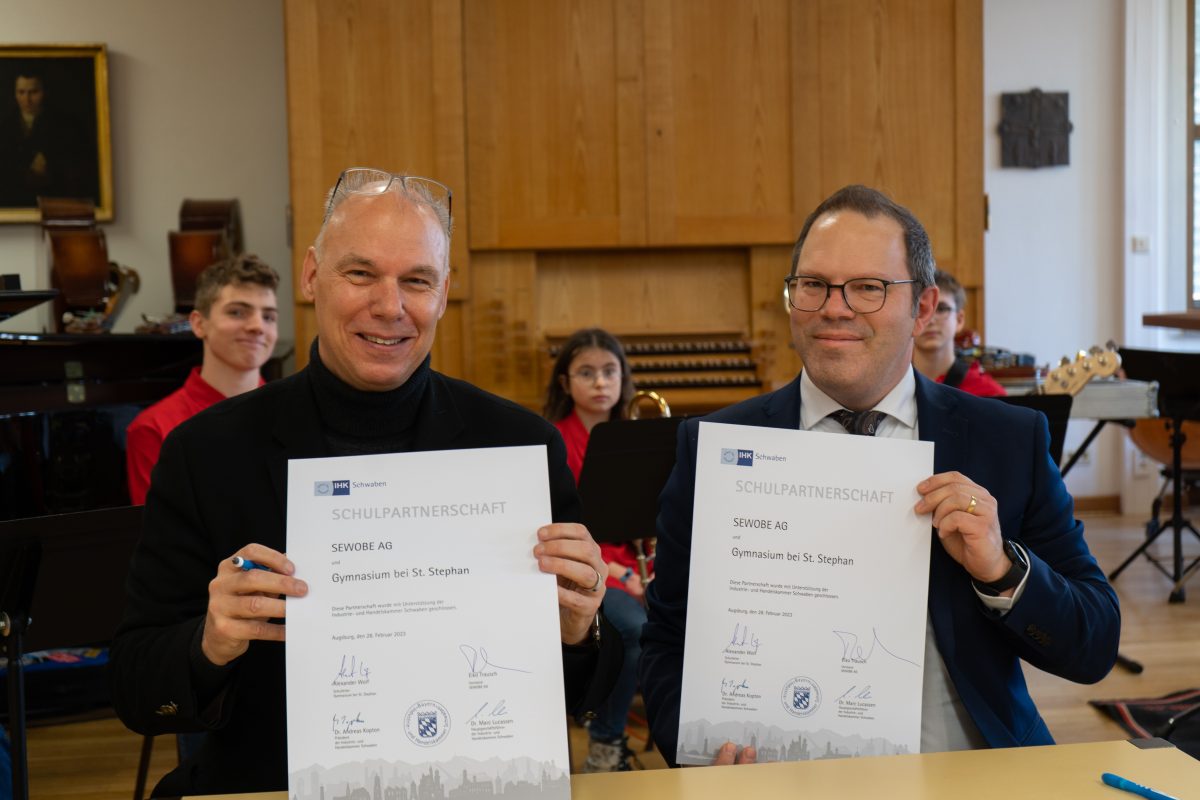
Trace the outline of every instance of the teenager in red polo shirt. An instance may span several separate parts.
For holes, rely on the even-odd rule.
[[[914,342],[913,363],[919,372],[929,378],[977,396],[988,397],[1004,396],[1007,392],[998,382],[982,371],[978,361],[957,358],[954,349],[955,335],[963,329],[964,320],[965,291],[959,282],[951,275],[939,269],[934,276],[939,291],[938,302],[932,320]]]
[[[189,318],[194,335],[203,341],[203,364],[193,369],[183,386],[162,400],[142,411],[129,425],[126,432],[126,465],[131,501],[143,505],[150,485],[151,473],[166,437],[178,424],[223,399],[249,391],[263,384],[259,369],[271,357],[278,335],[276,290],[279,279],[277,273],[255,256],[244,254],[212,264],[197,278],[196,305]]]

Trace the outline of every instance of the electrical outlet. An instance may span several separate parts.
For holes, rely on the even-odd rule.
[[[1074,464],[1078,467],[1089,466],[1091,465],[1091,456],[1090,451],[1086,450],[1080,454],[1078,461]],[[1075,457],[1076,451],[1074,450],[1067,450],[1063,459],[1064,464],[1068,463]]]
[[[1148,253],[1150,250],[1150,238],[1147,236],[1133,236],[1131,239],[1131,249],[1133,253]]]

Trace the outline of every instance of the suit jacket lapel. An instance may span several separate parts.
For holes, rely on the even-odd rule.
[[[783,428],[797,430],[800,424],[800,374],[798,373],[795,379],[788,385],[770,395],[763,407],[763,427]]]
[[[918,407],[919,439],[935,443],[934,474],[957,469],[966,463],[969,447],[968,421],[959,411],[955,391],[936,384],[917,372],[916,396]],[[952,613],[946,599],[955,596],[946,589],[952,585],[962,568],[946,553],[935,532],[931,528],[931,548],[928,607],[940,653],[947,666],[951,664],[955,650]],[[933,603],[935,597],[943,597],[943,602]]]

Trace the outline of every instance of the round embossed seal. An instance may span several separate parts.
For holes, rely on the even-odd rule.
[[[812,679],[802,676],[797,676],[785,683],[781,695],[781,703],[784,709],[791,715],[803,718],[811,715],[817,710],[821,702],[821,689]]]
[[[414,744],[423,747],[432,747],[442,742],[449,733],[451,722],[448,712],[439,702],[426,700],[414,704],[407,711],[404,718],[404,729],[407,736]]]

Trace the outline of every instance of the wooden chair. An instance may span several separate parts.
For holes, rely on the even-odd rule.
[[[242,219],[239,201],[235,199],[217,200],[207,200],[185,199],[180,207],[180,231],[197,231],[220,230],[224,232],[228,243],[230,254],[235,255],[244,252],[244,241]]]
[[[61,230],[65,229],[86,230],[96,230],[95,203],[89,198],[72,198],[38,197],[38,204],[43,230]]]
[[[140,288],[140,279],[136,271],[119,265],[109,260],[104,232],[97,229],[49,228],[45,230],[50,242],[51,259],[50,264],[51,286],[61,292],[55,300],[55,324],[58,331],[71,328],[63,322],[63,315],[68,312],[74,315],[98,315],[97,329],[110,330],[126,300]]]
[[[210,265],[230,255],[229,241],[225,229],[168,231],[170,260],[175,312],[187,315],[195,306],[196,282],[201,272]]]

